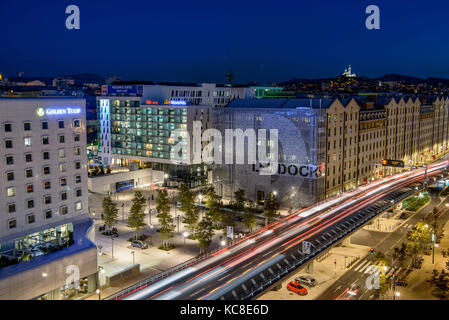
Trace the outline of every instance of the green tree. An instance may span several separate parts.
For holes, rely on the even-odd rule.
[[[136,240],[138,231],[145,229],[145,223],[144,221],[145,217],[145,213],[144,211],[146,206],[145,202],[146,202],[145,198],[140,191],[136,191],[132,200],[132,205],[130,209],[130,214],[128,218],[128,227],[133,228],[135,232],[135,236]]]
[[[396,267],[402,267],[404,262],[407,255],[407,245],[406,243],[402,243],[400,248],[396,247],[393,250],[392,256],[394,265]]]
[[[264,214],[269,222],[273,222],[274,218],[278,217],[278,213],[277,211],[279,208],[279,204],[275,194],[272,192],[270,192],[266,200],[265,201],[265,209]]]
[[[198,223],[199,217],[199,210],[195,203],[195,196],[190,190],[187,184],[182,184],[180,190],[179,197],[179,201],[181,204],[181,211],[184,212],[185,216],[183,223],[186,224],[191,233],[194,233],[195,228]]]
[[[231,206],[233,210],[237,212],[241,212],[244,211],[245,207],[246,199],[245,195],[245,191],[242,189],[238,189],[238,190],[234,192],[234,199],[235,199]]]
[[[248,207],[245,212],[243,219],[243,222],[246,228],[250,231],[251,233],[257,222],[256,213],[256,204],[252,200],[248,201]]]
[[[116,203],[113,202],[110,196],[104,198],[102,203],[103,213],[103,220],[109,231],[110,233],[111,228],[117,224],[118,218],[118,211]]]
[[[213,222],[212,218],[210,214],[206,214],[203,219],[199,222],[195,230],[196,238],[198,241],[198,245],[201,251],[201,253],[208,249],[209,248],[213,238],[214,237]]]
[[[444,270],[443,270],[439,274],[437,270],[433,270],[432,276],[430,280],[430,284],[431,283],[433,288],[432,293],[435,297],[445,300],[449,297],[449,273]]]
[[[212,220],[215,225],[218,225],[218,223],[222,222],[223,218],[223,214],[224,214],[222,201],[221,197],[216,194],[214,189],[215,188],[211,187],[206,191],[206,203],[205,205],[208,210]]]
[[[161,226],[159,232],[160,230],[161,237],[163,241],[162,248],[167,249],[171,248],[170,239],[172,239],[174,236],[175,225],[173,221],[173,218],[170,212],[170,201],[167,190],[158,190],[157,204],[156,208],[158,212],[157,217]]]

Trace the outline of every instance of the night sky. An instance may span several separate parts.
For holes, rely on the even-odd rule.
[[[17,71],[24,71],[26,76],[51,76],[59,74],[96,73],[102,76],[118,75],[126,79],[166,81],[224,82],[226,73],[232,68],[236,82],[258,81],[263,82],[281,81],[297,78],[332,77],[342,73],[349,63],[358,75],[377,77],[390,72],[420,77],[435,76],[449,78],[449,3],[445,0],[372,0],[368,1],[340,0],[286,1],[218,0],[163,0],[120,0],[69,0],[12,1],[0,0],[1,37],[0,54],[0,72],[13,77]],[[65,26],[65,7],[72,4],[79,5],[81,13],[81,30],[67,30]],[[366,30],[365,25],[365,8],[372,3],[380,7],[380,30]]]

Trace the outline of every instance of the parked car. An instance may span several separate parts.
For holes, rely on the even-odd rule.
[[[400,216],[401,217],[399,218],[404,220],[408,218],[408,214],[406,212],[402,212]]]
[[[99,230],[100,232],[105,231],[106,227],[105,223],[104,225],[99,227]]]
[[[289,283],[288,282],[287,289],[290,291],[299,295],[306,295],[308,294],[307,289],[302,286],[301,285],[300,283],[293,281]]]
[[[135,247],[139,248],[143,250],[143,249],[147,249],[148,248],[148,244],[147,244],[140,240],[134,240],[131,245],[133,246],[131,247]]]
[[[309,287],[313,287],[317,285],[317,281],[312,277],[310,276],[304,275],[295,278],[295,281],[303,285],[305,285]]]
[[[399,286],[405,287],[409,285],[408,284],[406,281],[400,280],[398,281],[396,281],[396,285]]]

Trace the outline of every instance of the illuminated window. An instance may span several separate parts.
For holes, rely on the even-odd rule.
[[[68,212],[68,207],[66,206],[61,206],[60,209],[60,214],[63,215],[67,214]]]
[[[48,195],[44,197],[44,204],[51,204],[52,200],[50,195]]]
[[[12,219],[8,221],[8,225],[9,229],[13,229],[17,227],[17,224],[15,219]]]
[[[32,144],[31,138],[30,137],[26,137],[25,139],[24,137],[24,143],[25,147],[30,147]]]
[[[78,202],[76,202],[75,205],[75,210],[78,211],[82,210],[82,202],[80,201]]]
[[[14,197],[16,192],[16,191],[15,187],[11,187],[7,188],[7,196],[10,197]]]
[[[45,181],[44,184],[44,189],[51,189],[51,182],[49,181]]]
[[[66,178],[61,178],[60,181],[60,186],[63,187],[67,185],[67,181]]]
[[[26,184],[26,192],[28,193],[32,193],[33,191],[33,185],[32,184],[28,184],[27,186]]]

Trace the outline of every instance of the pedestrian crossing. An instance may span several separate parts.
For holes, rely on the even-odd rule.
[[[361,260],[360,263],[356,264],[352,270],[353,271],[366,274],[371,274],[373,269],[369,268],[373,265],[371,261],[364,259],[365,260]],[[388,271],[385,273],[386,277],[390,277],[393,273],[394,272],[397,276],[401,270],[401,268],[396,268],[396,271],[392,266],[388,266]]]
[[[415,226],[412,224],[405,224],[401,226],[403,227],[401,228],[409,229],[410,230]]]

